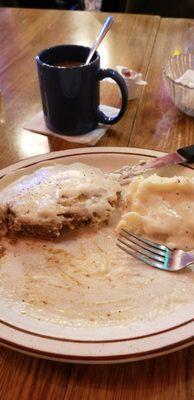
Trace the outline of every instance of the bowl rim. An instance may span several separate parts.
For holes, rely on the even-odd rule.
[[[194,57],[194,51],[189,51],[191,52],[182,52],[181,54],[173,56],[170,56],[166,59],[164,64],[163,65],[162,69],[164,77],[169,81],[180,87],[185,88],[185,87],[190,90],[194,90],[194,87],[192,88],[186,84],[182,84],[181,82],[177,82],[174,78],[169,77],[166,71],[167,65],[167,63],[171,60],[175,58],[177,59],[184,56],[191,55]]]

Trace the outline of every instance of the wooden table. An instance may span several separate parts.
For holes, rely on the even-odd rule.
[[[3,110],[0,115],[0,119],[6,119],[0,126],[0,168],[4,167],[23,158],[56,150],[74,147],[79,147],[63,140],[54,138],[50,138],[27,131],[23,128],[41,107],[34,57],[42,48],[59,43],[70,43],[91,45],[106,15],[99,13],[48,11],[42,10],[0,9],[0,91],[2,95]],[[148,84],[139,99],[129,102],[127,113],[117,125],[109,129],[105,137],[98,144],[104,146],[108,145],[142,147],[167,151],[175,149],[179,146],[194,143],[194,120],[178,111],[167,96],[161,77],[161,70],[164,59],[176,49],[184,50],[191,47],[194,27],[194,21],[187,20],[161,19],[157,16],[147,16],[115,14],[115,25],[100,48],[103,66],[128,65],[142,73]],[[194,396],[194,376],[193,349],[189,348],[167,356],[130,364],[101,366],[70,365],[36,359],[1,347],[0,356],[0,400],[40,399],[91,400],[99,399],[144,400],[191,400]],[[120,105],[114,87],[103,83],[102,88],[102,101],[107,104]]]

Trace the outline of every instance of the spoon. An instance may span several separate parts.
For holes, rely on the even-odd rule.
[[[105,21],[101,30],[99,34],[94,42],[92,47],[91,48],[88,56],[86,60],[85,65],[88,65],[93,56],[95,52],[99,46],[101,42],[111,27],[114,21],[113,17],[111,16],[109,16]]]

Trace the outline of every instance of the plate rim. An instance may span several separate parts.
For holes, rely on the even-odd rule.
[[[23,354],[24,354],[38,358],[47,359],[53,361],[68,363],[93,364],[109,364],[124,363],[144,360],[163,356],[176,351],[179,351],[188,347],[194,345],[194,341],[192,337],[192,340],[184,340],[179,342],[175,345],[163,346],[155,350],[146,352],[142,352],[137,355],[137,353],[123,355],[109,356],[80,356],[60,355],[49,352],[39,351],[41,350],[30,349],[29,347],[15,344],[12,342],[0,340],[0,345]]]
[[[45,153],[40,155],[37,155],[20,160],[5,167],[0,170],[0,180],[4,176],[10,173],[15,170],[14,168],[16,165],[19,169],[30,166],[38,162],[43,162],[48,160],[52,160],[56,158],[63,158],[64,156],[68,157],[73,155],[72,152],[74,152],[74,155],[83,154],[88,154],[90,153],[97,154],[101,153],[128,154],[140,155],[155,158],[167,154],[166,152],[157,151],[148,149],[141,148],[125,147],[105,147],[96,147],[92,148],[90,147],[76,148]]]

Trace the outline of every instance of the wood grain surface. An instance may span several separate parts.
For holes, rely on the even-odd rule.
[[[161,19],[160,25],[152,54],[146,78],[148,83],[143,93],[129,144],[133,147],[141,147],[165,151],[169,151],[185,145],[194,144],[194,119],[178,110],[169,97],[165,86],[162,72],[162,68],[165,58],[169,57],[176,51],[184,52],[194,50],[194,20],[170,19]]]
[[[1,94],[0,129],[0,169],[25,157],[77,146],[55,138],[49,139],[43,136],[25,131],[23,127],[41,107],[34,57],[42,48],[59,43],[81,43],[87,45],[91,44],[99,30],[105,14],[56,11],[4,9],[0,10],[0,90]],[[0,354],[0,400],[11,400],[61,399],[70,400],[171,400],[192,400],[194,396],[194,350],[190,348],[155,359],[118,365],[93,366],[62,364],[30,357],[1,347]],[[177,48],[186,49],[192,46],[192,36],[194,21],[162,19],[160,23],[160,17],[116,14],[114,27],[100,48],[103,66],[128,65],[146,75],[149,84],[144,91],[139,104],[139,99],[129,103],[128,110],[122,121],[110,129],[107,134],[98,144],[103,145],[128,145],[163,150],[170,150],[184,144],[192,143],[194,136],[194,120],[179,112],[168,98],[161,80],[161,70],[164,58]],[[119,106],[119,101],[114,92],[115,88],[105,83],[102,87],[102,102]]]
[[[147,360],[125,364],[111,365],[72,365],[37,359],[2,348],[0,355],[0,396],[1,400],[38,400],[42,399],[51,400],[148,400],[192,400],[194,395],[194,349],[190,348],[165,356]]]

